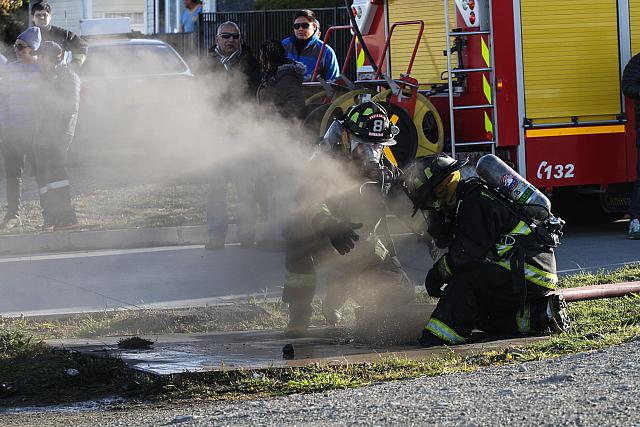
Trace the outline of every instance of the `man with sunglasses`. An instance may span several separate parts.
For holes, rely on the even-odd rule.
[[[291,36],[283,40],[283,45],[285,48],[288,58],[303,63],[306,68],[304,79],[310,81],[317,62],[321,49],[324,44],[319,37],[319,23],[314,12],[310,10],[301,10],[295,13],[293,26],[294,32]],[[330,46],[326,45],[320,63],[318,71],[318,76],[329,81],[335,80],[340,74],[338,62],[334,51]]]
[[[222,24],[218,27],[214,45],[209,48],[209,63],[211,68],[215,71],[222,71],[234,74],[241,73],[240,75],[244,80],[248,95],[252,97],[254,96],[261,79],[261,67],[252,52],[250,47],[242,43],[242,35],[239,27],[235,22],[227,21]]]
[[[6,65],[0,84],[0,151],[4,160],[6,179],[7,211],[1,224],[0,229],[7,230],[21,226],[20,209],[22,178],[26,158],[34,138],[38,118],[37,109],[39,70],[36,53],[41,43],[41,33],[39,27],[29,27],[19,35],[14,44],[14,50],[17,60]]]
[[[223,249],[228,228],[227,199],[227,185],[230,180],[235,183],[238,199],[236,211],[237,234],[242,247],[247,248],[253,247],[255,243],[256,202],[255,197],[255,177],[243,168],[218,164],[212,166],[208,178],[208,195],[207,212],[208,238],[204,249],[211,250]],[[243,86],[238,88],[229,87],[222,98],[227,106],[235,101],[245,99],[253,99],[261,78],[260,65],[253,55],[250,48],[241,42],[241,32],[239,26],[230,20],[220,25],[217,30],[216,44],[210,48],[207,63],[208,70],[218,72],[211,77],[221,82],[230,82]],[[228,75],[230,79],[221,79],[220,72]]]

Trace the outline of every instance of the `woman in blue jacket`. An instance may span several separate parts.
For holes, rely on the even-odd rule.
[[[306,68],[304,79],[306,81],[310,81],[317,62],[321,49],[324,44],[319,37],[319,23],[314,12],[310,10],[301,10],[295,13],[293,28],[294,26],[294,33],[289,37],[281,41],[284,47],[288,58],[303,63]],[[334,50],[326,44],[318,71],[318,76],[329,81],[335,80],[340,74],[338,62]]]

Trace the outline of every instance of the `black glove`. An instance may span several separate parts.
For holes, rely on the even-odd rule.
[[[342,255],[346,254],[356,245],[353,243],[359,240],[359,236],[354,230],[361,228],[364,224],[360,223],[353,223],[340,221],[332,217],[331,219],[327,220],[323,232],[329,239],[334,248]]]
[[[425,287],[429,295],[434,298],[440,298],[444,292],[441,289],[445,283],[438,270],[437,266],[434,266],[428,273],[425,280]]]

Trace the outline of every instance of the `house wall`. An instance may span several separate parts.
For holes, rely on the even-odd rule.
[[[146,0],[93,0],[93,18],[106,18],[129,17],[131,18],[132,29],[136,31],[145,32],[147,31]]]
[[[80,0],[50,0],[49,2],[52,8],[52,23],[53,25],[68,29],[79,34],[80,30],[80,20],[88,16],[85,15],[86,11],[87,3]]]

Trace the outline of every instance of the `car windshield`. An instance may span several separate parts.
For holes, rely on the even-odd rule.
[[[135,76],[181,73],[187,71],[186,66],[176,53],[166,45],[146,44],[122,44],[118,45],[90,46],[86,61],[82,69],[83,76],[107,76],[111,77],[122,76]]]

